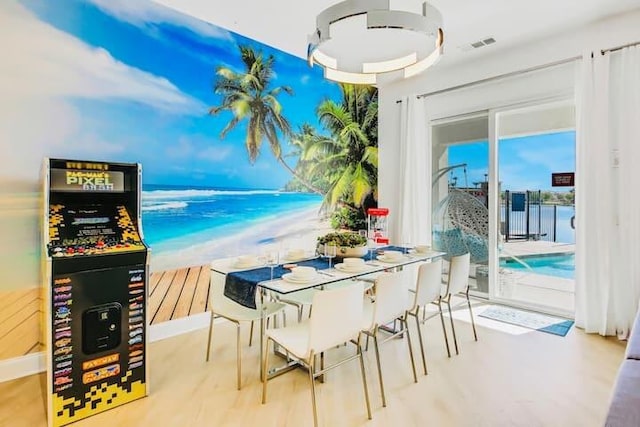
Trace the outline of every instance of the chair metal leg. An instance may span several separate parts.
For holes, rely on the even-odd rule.
[[[361,340],[361,334],[359,334],[357,342],[357,350],[359,358],[361,370],[361,373],[363,385],[367,410],[368,419],[371,420],[372,418],[368,389],[366,378],[365,368],[364,363],[362,351]]]
[[[469,297],[469,290],[467,289],[466,293],[466,297],[469,310],[471,319],[472,329],[473,327],[474,339],[476,341],[478,341],[476,329],[471,305]]]
[[[382,401],[382,406],[386,408],[386,399],[381,368],[379,349],[378,341],[377,336],[378,328],[376,327],[373,334],[373,338],[376,360],[378,373],[381,393]]]
[[[420,324],[421,323],[419,317],[419,307],[416,311],[416,313],[412,314],[415,318],[420,347],[423,366],[423,370],[425,375],[428,375],[426,360],[424,347],[422,334]]]
[[[313,408],[314,426],[316,427],[318,426],[317,409],[316,397],[315,384],[314,374],[315,370],[315,356],[312,351],[309,360],[309,367],[308,372],[311,385],[312,404]]]
[[[325,367],[325,354],[326,353],[322,352],[320,354],[320,370],[323,371]],[[321,383],[324,383],[326,378],[326,373],[324,373],[320,375],[320,379]]]
[[[450,317],[450,319],[452,330],[456,355],[460,354],[459,353],[458,347],[457,340],[452,312],[450,302],[450,295],[446,302],[447,304]]]
[[[404,326],[404,330],[406,334],[412,368],[413,375],[414,379],[414,382],[417,383],[418,382],[417,377],[415,362],[410,335],[407,319],[407,317],[406,312],[404,317],[400,319],[400,323]]]
[[[268,365],[269,353],[268,349],[270,338],[267,338],[264,351],[264,355],[262,369],[262,379],[263,383],[262,398],[262,404],[266,404],[267,395],[268,369]]]
[[[266,308],[264,302],[264,292],[260,292],[260,296],[261,306],[262,310],[260,320],[260,359],[264,358],[263,357],[264,346],[265,340],[264,341],[265,333],[265,314]],[[261,364],[261,369],[260,376],[262,377],[264,374]]]
[[[241,388],[241,335],[240,331],[241,333],[240,322],[236,323],[237,331],[237,389],[240,390]]]
[[[446,329],[443,312],[442,307],[442,302],[443,301],[439,300],[438,305],[442,328],[443,334],[444,336],[447,353],[449,358],[451,357],[451,354],[448,339],[448,335],[446,331]]]
[[[251,321],[250,327],[249,340],[249,347],[251,347],[252,343],[253,334],[254,326],[254,321]]]
[[[215,318],[213,311],[211,311],[210,325],[208,335],[208,342],[206,356],[206,361],[208,362],[210,358],[210,353],[212,334],[213,330],[214,316]]]

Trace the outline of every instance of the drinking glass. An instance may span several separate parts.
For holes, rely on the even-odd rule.
[[[268,251],[265,256],[266,264],[270,269],[270,280],[273,280],[274,270],[275,267],[279,265],[279,258],[280,256],[279,251],[275,250],[271,251]]]
[[[332,264],[332,259],[336,257],[337,253],[337,247],[333,245],[324,245],[324,256],[328,259],[329,265],[329,269],[333,268],[332,267],[331,262]]]
[[[369,254],[369,260],[372,261],[373,261],[373,253],[377,246],[374,238],[373,237],[369,237],[367,240],[367,247]]]
[[[411,243],[407,241],[406,240],[403,244],[402,242],[402,251],[404,255],[408,255],[411,247]]]

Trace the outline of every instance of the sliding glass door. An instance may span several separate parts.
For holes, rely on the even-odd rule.
[[[471,254],[470,284],[473,293],[486,297],[489,295],[489,249],[488,238],[489,234],[488,185],[489,162],[488,115],[485,111],[467,117],[444,121],[433,127],[432,139],[433,143],[434,174],[433,181],[433,237],[434,247],[451,255],[457,255],[467,252]]]
[[[573,315],[575,288],[574,276],[575,256],[575,238],[572,219],[575,218],[574,189],[575,153],[575,114],[573,104],[569,102],[557,102],[495,112],[491,113],[494,118],[496,131],[492,142],[496,145],[496,170],[499,187],[496,203],[496,217],[499,221],[495,246],[496,258],[496,281],[492,294],[494,299],[567,315]]]
[[[573,200],[573,172],[575,168],[575,116],[573,104],[567,100],[515,108],[481,112],[437,121],[432,124],[433,170],[433,241],[435,247],[454,255],[460,252],[470,252],[472,261],[470,283],[473,294],[494,300],[564,315],[572,315],[574,307],[573,265],[575,242],[572,226],[575,215]]]

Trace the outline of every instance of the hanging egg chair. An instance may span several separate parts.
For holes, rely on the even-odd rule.
[[[489,216],[487,207],[477,198],[467,191],[449,186],[447,195],[439,203],[433,214],[432,222],[433,228],[433,248],[447,254],[444,258],[448,260],[453,256],[457,256],[466,253],[470,253],[471,262],[478,264],[488,262],[488,226]],[[434,178],[434,187],[437,183],[439,178],[455,167],[465,167],[465,182],[466,180],[466,165],[457,165],[440,170]]]

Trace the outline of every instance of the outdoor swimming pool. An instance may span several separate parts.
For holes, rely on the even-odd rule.
[[[500,267],[507,268],[524,272],[530,271],[531,273],[558,277],[570,279],[574,279],[575,273],[575,258],[574,254],[561,254],[557,255],[535,256],[520,257],[518,258],[529,266],[531,270],[515,260],[511,258],[500,260]]]

